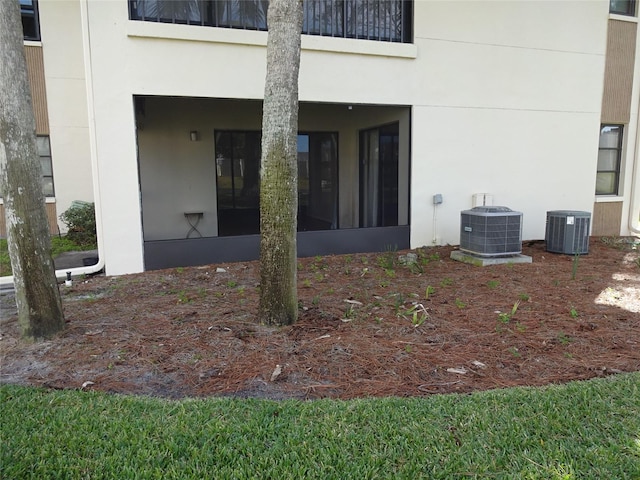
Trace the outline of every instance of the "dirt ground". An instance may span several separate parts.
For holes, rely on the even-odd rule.
[[[346,398],[377,396],[423,396],[437,393],[464,392],[522,385],[541,385],[640,370],[640,245],[628,238],[591,238],[589,254],[576,257],[546,252],[544,242],[524,242],[523,253],[532,257],[533,263],[477,267],[449,259],[453,247],[434,247],[408,251],[321,257],[300,259],[298,269],[300,316],[295,326],[267,327],[256,323],[258,291],[258,262],[248,262],[156,271],[116,277],[99,276],[74,280],[73,287],[60,286],[68,328],[50,341],[30,344],[18,340],[17,322],[10,295],[2,295],[0,331],[0,382],[169,397],[227,396],[273,398]]]

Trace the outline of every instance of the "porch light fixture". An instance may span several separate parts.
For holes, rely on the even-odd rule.
[[[193,142],[195,142],[199,140],[199,136],[198,131],[193,130],[195,131],[190,131],[190,140]]]

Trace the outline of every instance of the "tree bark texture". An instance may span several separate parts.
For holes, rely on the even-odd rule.
[[[260,225],[261,231],[260,264],[261,287],[259,313],[262,323],[281,325],[294,323],[297,318],[298,307],[297,294],[297,248],[296,241],[297,219],[297,180],[298,80],[303,13],[301,0],[271,0],[268,9],[267,68],[263,110],[260,202]]]
[[[64,328],[64,317],[50,247],[50,239],[41,180],[42,174],[36,143],[35,125],[25,60],[20,9],[18,0],[0,0],[0,185],[2,189],[6,220],[9,252],[14,278],[19,325],[23,338],[32,339],[47,338]]]

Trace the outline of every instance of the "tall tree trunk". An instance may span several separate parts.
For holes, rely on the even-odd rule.
[[[50,249],[50,238],[41,180],[42,172],[36,144],[35,125],[25,60],[20,9],[18,0],[0,0],[0,187],[2,191],[6,220],[9,251],[13,272],[20,329],[23,338],[33,339],[46,338],[64,328],[64,317]]]
[[[263,109],[260,202],[260,224],[261,232],[260,265],[261,285],[259,316],[263,323],[280,325],[294,323],[297,318],[297,248],[296,241],[297,219],[297,140],[298,118],[298,76],[300,60],[301,33],[303,17],[301,0],[271,0],[268,9],[267,71]]]

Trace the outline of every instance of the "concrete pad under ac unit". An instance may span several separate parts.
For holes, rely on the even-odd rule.
[[[450,257],[454,260],[478,266],[484,266],[504,264],[527,263],[532,263],[532,257],[520,254],[501,257],[483,257],[458,250],[451,251]]]

